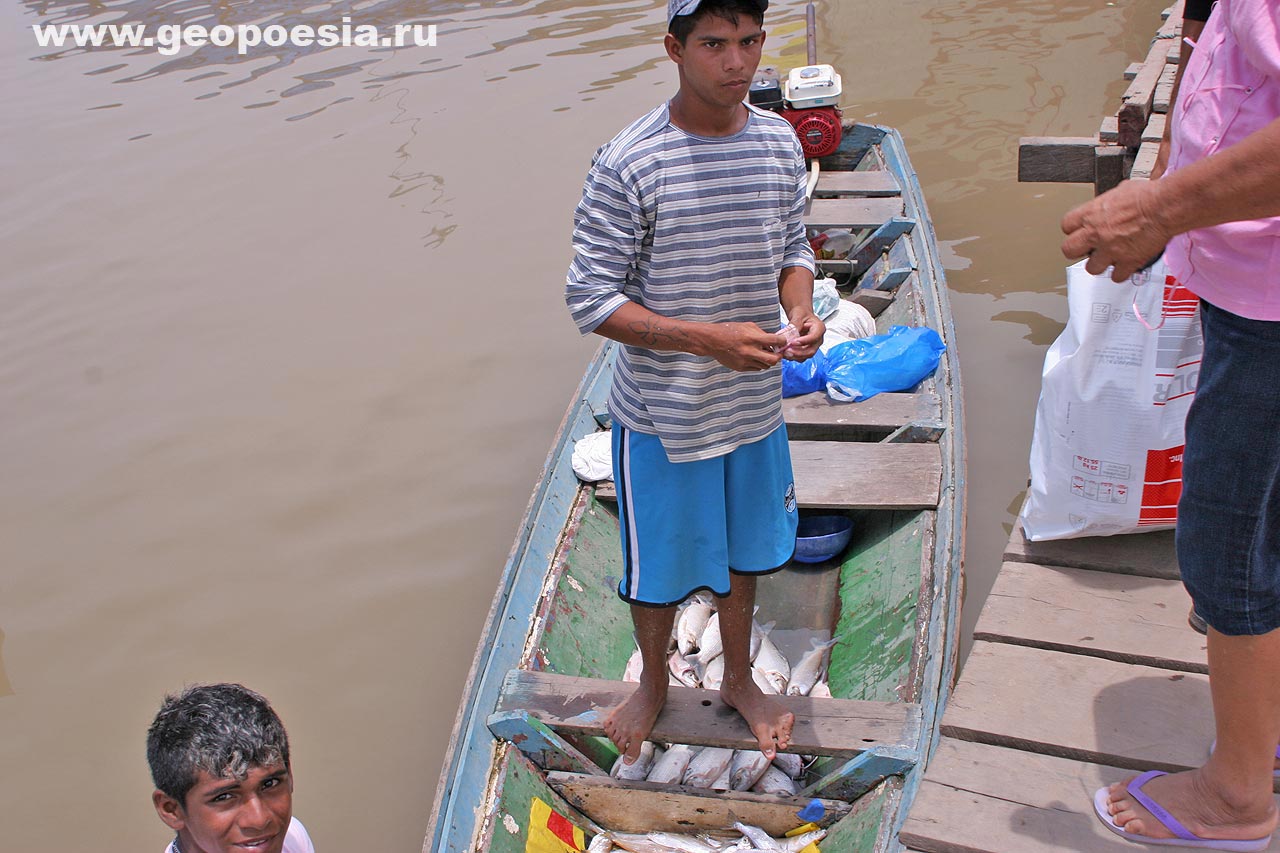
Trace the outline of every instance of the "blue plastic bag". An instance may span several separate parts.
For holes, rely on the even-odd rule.
[[[826,390],[831,399],[840,402],[859,402],[879,393],[911,389],[935,370],[946,347],[937,332],[925,327],[894,326],[886,334],[840,343],[828,350],[824,367]]]
[[[782,397],[791,397],[822,390],[826,383],[824,354],[817,350],[812,357],[802,362],[783,360],[782,365]]]

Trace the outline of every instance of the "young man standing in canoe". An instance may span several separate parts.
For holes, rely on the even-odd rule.
[[[814,353],[826,330],[812,310],[813,258],[803,223],[805,162],[793,129],[783,118],[743,104],[762,55],[765,0],[669,0],[665,50],[678,69],[679,89],[673,98],[628,127],[596,153],[575,218],[575,256],[567,278],[566,300],[579,330],[623,343],[615,366],[609,403],[623,555],[619,595],[630,604],[644,666],[639,685],[630,698],[609,713],[604,729],[630,762],[635,760],[667,699],[667,651],[677,604],[699,589],[717,594],[726,669],[720,697],[743,716],[767,756],[788,746],[794,718],[775,698],[764,695],[752,679],[748,652],[757,576],[784,567],[795,549],[796,501],[781,403],[781,359],[804,360]],[[792,339],[780,332],[779,301],[799,336]]]

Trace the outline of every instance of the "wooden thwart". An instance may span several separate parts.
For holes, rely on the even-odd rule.
[[[876,171],[843,171],[837,172],[821,171],[815,193],[818,198],[847,196],[864,197],[891,197],[901,195],[901,190],[893,174],[885,169]]]
[[[1090,537],[1040,542],[1031,542],[1026,539],[1019,520],[1006,547],[1003,560],[1078,568],[1150,577],[1176,579],[1180,577],[1174,545],[1174,532],[1170,531],[1103,537]]]
[[[1177,581],[1022,563],[1005,562],[983,608],[974,635],[974,639],[1017,644],[1175,670],[1208,674],[1205,638],[1188,627],[1187,616],[1191,602],[1182,584]]]
[[[820,229],[839,227],[854,229],[875,228],[892,218],[903,215],[904,205],[900,197],[856,198],[815,199],[811,202],[809,212],[803,217],[807,227]]]
[[[941,448],[935,444],[891,444],[831,441],[791,441],[790,445],[797,500],[800,508],[847,509],[919,509],[936,507],[940,497],[942,467]],[[616,501],[616,489],[611,481],[596,485],[596,499]]]
[[[778,698],[796,717],[789,752],[850,758],[873,746],[912,746],[920,732],[920,708],[914,704],[782,696]],[[602,735],[604,715],[635,691],[634,684],[514,669],[507,674],[496,712],[524,711],[550,728],[590,735]],[[720,701],[717,691],[671,686],[666,704],[651,733],[651,740],[740,749],[757,749],[758,743],[739,714]]]
[[[662,832],[693,833],[702,831],[731,830],[735,821],[758,826],[777,838],[803,823],[795,814],[809,803],[808,799],[739,792],[723,792],[646,782],[628,782],[556,771],[547,775],[548,784],[568,802],[598,824],[620,832]],[[849,813],[852,808],[850,803],[837,800],[822,800],[825,811],[818,824],[827,826]]]
[[[783,415],[788,427],[788,434],[793,440],[840,439],[846,436],[855,436],[870,433],[886,434],[903,425],[922,420],[938,420],[941,416],[940,400],[935,393],[882,393],[860,403],[835,403],[824,394],[813,393],[785,399],[783,403]]]
[[[970,653],[941,725],[943,734],[957,738],[1132,769],[1178,771],[1202,765],[1215,732],[1207,676],[1007,644],[978,641]]]

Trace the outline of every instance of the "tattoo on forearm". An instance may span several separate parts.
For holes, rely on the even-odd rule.
[[[638,336],[646,346],[657,348],[665,344],[680,349],[689,341],[688,334],[678,329],[674,329],[664,326],[660,319],[647,318],[629,323],[629,329]]]

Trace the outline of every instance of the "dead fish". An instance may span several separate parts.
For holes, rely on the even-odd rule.
[[[723,682],[725,665],[724,656],[720,656],[711,660],[703,674],[701,680],[701,685],[704,689],[711,690],[718,690]]]
[[[686,656],[690,663],[701,673],[705,672],[707,666],[712,660],[721,655],[723,648],[718,613],[713,613],[708,620],[707,624],[699,640],[699,651],[692,655]]]
[[[638,646],[629,659],[624,669],[622,680],[628,682],[638,683],[643,669],[643,662],[640,650]]]
[[[828,682],[825,679],[815,684],[808,695],[814,698],[833,698]]]
[[[717,853],[718,848],[713,847],[694,836],[662,832],[648,832],[649,839],[680,853]]]
[[[640,754],[634,763],[626,764],[623,755],[618,756],[610,772],[611,777],[629,781],[641,781],[645,780],[656,759],[658,751],[653,743],[649,741],[644,741],[641,746]]]
[[[668,784],[679,784],[696,752],[693,747],[682,744],[672,744],[661,757],[655,760],[646,781]]]
[[[765,772],[761,778],[751,790],[758,793],[762,793],[786,796],[795,796],[798,792],[799,788],[795,781],[775,765],[771,765]]]
[[[698,648],[701,636],[705,630],[713,611],[711,604],[699,596],[695,596],[681,613],[676,626],[677,647],[682,655],[688,655]]]
[[[711,789],[717,791],[728,791],[730,788],[731,762],[725,768],[718,778],[710,785]]]
[[[755,660],[763,643],[776,624],[776,621],[771,621],[762,626],[753,618],[749,649],[749,658],[751,661]]]
[[[798,779],[804,768],[804,760],[801,755],[793,753],[783,753],[779,752],[775,757],[773,764],[793,779]]]
[[[731,765],[730,776],[730,788],[735,791],[744,791],[749,789],[757,782],[771,764],[771,760],[758,750],[737,750],[734,755]]]
[[[827,834],[827,830],[820,828],[797,836],[793,836],[776,840],[785,853],[799,853],[807,847],[823,839]]]
[[[647,834],[631,833],[619,833],[610,833],[611,840],[616,846],[633,853],[673,853],[672,848],[658,843],[649,838]]]
[[[788,695],[808,695],[813,687],[825,672],[827,651],[838,642],[834,639],[825,642],[821,642],[814,638],[810,652],[806,652],[792,672],[786,691]]]
[[[730,764],[733,756],[733,750],[722,748],[709,747],[700,751],[690,762],[683,778],[683,784],[701,788],[710,788]]]
[[[587,849],[587,853],[611,853],[615,848],[612,840],[609,834],[603,832],[594,836]]]
[[[774,683],[770,681],[766,674],[753,665],[751,672],[753,681],[765,694],[777,694],[780,692]]]
[[[767,635],[762,638],[759,653],[755,656],[753,665],[767,675],[770,682],[775,684],[781,681],[781,686],[776,692],[783,692],[791,676],[791,668],[786,658]]]
[[[671,654],[668,660],[671,673],[680,684],[690,687],[698,687],[698,679],[696,671],[679,650]]]
[[[756,849],[774,851],[781,853],[781,847],[761,828],[747,825],[735,821],[734,828],[743,834],[752,844]]]

